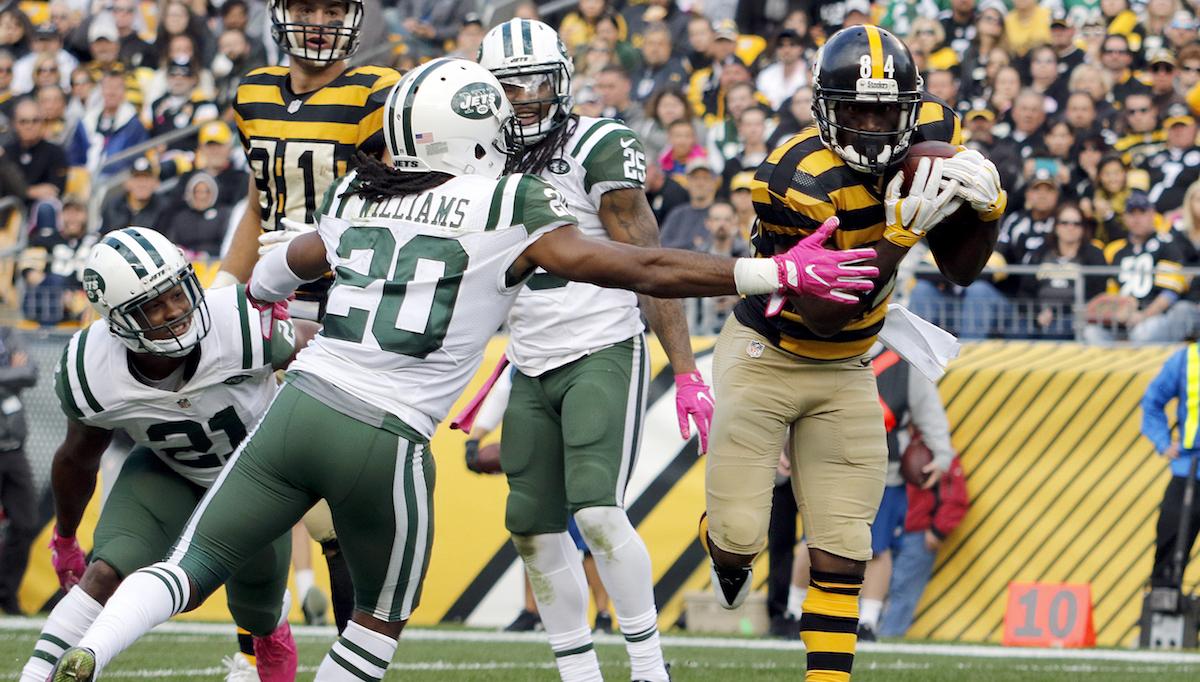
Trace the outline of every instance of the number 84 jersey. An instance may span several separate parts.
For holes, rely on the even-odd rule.
[[[265,411],[276,389],[273,362],[290,355],[295,336],[290,323],[278,325],[271,343],[263,340],[258,312],[247,303],[243,285],[207,291],[206,300],[211,318],[211,331],[201,340],[199,355],[193,354],[184,365],[183,386],[177,391],[161,390],[144,384],[133,376],[126,346],[109,331],[107,321],[99,320],[74,335],[65,348],[56,372],[55,389],[65,415],[86,425],[107,430],[124,429],[138,445],[149,448],[177,473],[192,482],[207,488],[214,482],[225,462]]]

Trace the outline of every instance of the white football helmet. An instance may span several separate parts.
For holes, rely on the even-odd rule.
[[[358,49],[360,29],[364,14],[363,0],[339,0],[346,4],[346,13],[341,25],[302,23],[293,17],[288,6],[290,0],[269,0],[268,7],[271,20],[271,34],[273,39],[286,54],[322,66],[349,58]],[[318,35],[325,44],[318,46],[309,45],[306,39]]]
[[[536,122],[523,124],[519,120],[515,126],[515,143],[522,147],[534,145],[567,121],[572,109],[571,83],[574,67],[564,44],[555,30],[540,21],[515,18],[491,29],[485,36],[480,49],[479,63],[494,74],[504,86],[514,105],[529,104],[549,105],[545,116]],[[537,96],[539,90],[550,95]]]
[[[507,159],[512,122],[512,108],[496,78],[480,65],[465,59],[438,58],[409,71],[394,87],[386,100],[384,115],[384,136],[395,167],[404,172],[442,172],[454,175],[481,175],[496,179],[502,175]]]
[[[193,268],[180,249],[155,230],[142,227],[129,227],[111,232],[92,248],[82,278],[84,292],[96,312],[108,320],[110,331],[134,352],[176,357],[188,355],[209,331],[211,322],[204,295]],[[148,304],[179,287],[187,300],[187,309],[175,318],[156,325],[151,323],[143,309]],[[178,328],[185,322],[188,327],[181,332]]]

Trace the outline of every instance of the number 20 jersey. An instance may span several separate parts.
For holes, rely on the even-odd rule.
[[[521,292],[509,317],[510,339],[507,354],[516,367],[526,375],[537,376],[598,350],[637,335],[644,329],[636,295],[626,290],[603,288],[587,283],[567,281],[538,270]],[[645,174],[645,157],[642,143],[634,132],[616,120],[579,116],[575,130],[566,144],[562,158],[554,159],[540,176],[563,195],[572,213],[578,217],[580,230],[589,237],[604,240],[610,238],[599,217],[600,198],[607,191],[626,188],[643,189]]]
[[[478,369],[487,342],[505,320],[514,299],[526,280],[508,281],[508,270],[529,245],[553,229],[576,222],[559,193],[537,176],[517,174],[496,180],[480,176],[457,176],[430,190],[373,202],[353,193],[357,175],[353,172],[332,189],[318,227],[335,280],[329,294],[321,332],[293,361],[289,373],[309,373],[360,401],[399,419],[428,439]]]
[[[265,411],[276,389],[269,345],[263,341],[258,312],[248,304],[242,285],[209,290],[205,296],[211,320],[210,332],[201,340],[198,362],[179,391],[160,390],[141,383],[130,372],[126,346],[109,331],[107,320],[98,320],[72,337],[64,350],[56,374],[55,388],[64,413],[86,425],[109,430],[123,429],[139,445],[149,448],[177,473],[192,482],[207,488],[215,481],[226,461]]]

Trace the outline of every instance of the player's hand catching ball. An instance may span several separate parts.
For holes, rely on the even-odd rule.
[[[55,525],[50,544],[52,565],[57,576],[61,587],[65,592],[80,581],[86,569],[86,561],[84,553],[79,545],[76,536],[66,537],[60,536]]]
[[[1007,207],[1007,196],[1001,185],[1000,177],[994,163],[982,155],[979,151],[960,147],[960,151],[953,157],[945,160],[942,171],[943,177],[959,182],[958,196],[966,200],[979,215],[982,220],[989,221],[1000,219]]]
[[[886,222],[884,238],[900,247],[911,248],[928,232],[960,208],[964,199],[958,196],[960,186],[957,180],[943,181],[943,167],[950,159],[926,157],[920,159],[907,196],[900,195],[904,179],[904,171],[898,171],[887,186],[885,194],[885,216]]]
[[[825,249],[824,244],[837,228],[840,220],[835,216],[825,221],[819,228],[783,254],[772,257],[778,267],[780,290],[770,298],[765,312],[768,317],[778,315],[783,306],[785,294],[816,297],[824,300],[845,304],[859,303],[859,293],[869,293],[874,287],[872,279],[879,276],[878,267],[862,264],[876,256],[874,248],[839,250]]]
[[[286,218],[281,218],[279,229],[264,232],[257,237],[260,245],[258,252],[260,258],[275,248],[288,244],[292,240],[301,235],[316,230],[316,225],[304,223]]]

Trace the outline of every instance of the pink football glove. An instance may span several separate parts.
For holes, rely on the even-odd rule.
[[[270,342],[272,338],[276,321],[290,320],[290,314],[288,310],[288,302],[295,297],[291,296],[287,299],[273,303],[261,301],[250,294],[250,285],[249,280],[246,285],[246,295],[250,305],[259,312],[262,337],[265,341]]]
[[[860,301],[859,296],[852,292],[869,292],[875,287],[871,279],[879,276],[878,267],[860,264],[875,257],[877,252],[872,248],[841,250],[826,249],[823,245],[838,227],[839,219],[835,216],[826,220],[817,230],[784,253],[773,257],[779,268],[780,291],[772,295],[767,305],[766,316],[773,317],[782,310],[785,294],[811,296],[842,304],[855,304]]]
[[[52,565],[58,577],[60,585],[65,592],[80,581],[86,569],[86,562],[84,553],[79,545],[76,537],[63,537],[58,534],[56,526],[53,531],[50,544]]]
[[[685,441],[690,438],[689,415],[695,423],[699,439],[699,454],[707,453],[708,435],[714,409],[714,401],[709,387],[704,381],[700,373],[696,372],[675,375],[677,416],[681,436]]]

